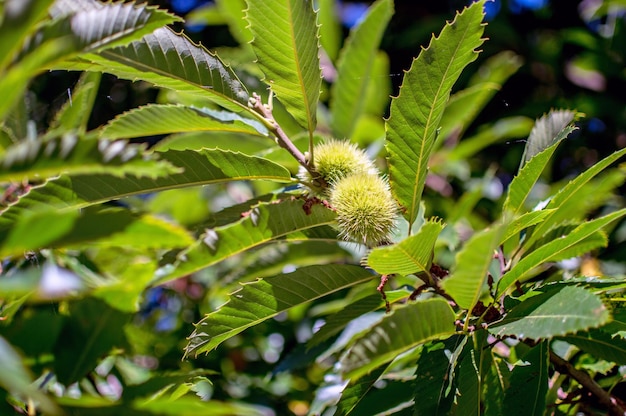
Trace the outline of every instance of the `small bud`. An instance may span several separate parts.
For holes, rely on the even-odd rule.
[[[362,243],[369,247],[374,247],[389,240],[394,227],[397,214],[397,205],[391,193],[388,182],[376,174],[360,172],[346,177],[335,183],[330,192],[330,203],[336,211],[338,228],[343,239]]]
[[[369,173],[376,174],[377,170],[364,152],[357,147],[357,145],[346,141],[332,139],[314,146],[314,164],[316,172],[322,180],[312,177],[310,173],[302,167],[298,175],[301,180],[310,186],[310,191],[315,195],[324,197],[328,196],[328,189],[323,188],[325,185],[330,187],[341,179],[349,175],[359,173]]]

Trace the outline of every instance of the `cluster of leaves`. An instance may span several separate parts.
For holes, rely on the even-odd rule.
[[[275,367],[274,382],[287,373],[289,392],[319,389],[285,404],[295,414],[543,414],[551,407],[559,415],[597,408],[619,413],[624,405],[610,393],[621,382],[626,356],[622,279],[602,274],[592,255],[609,244],[609,233],[626,214],[614,194],[626,177],[625,169],[613,167],[626,151],[616,151],[573,179],[550,186],[541,178],[559,146],[575,129],[576,111],[555,110],[536,121],[515,117],[497,120],[458,142],[498,89],[522,64],[507,50],[486,60],[462,89],[452,90],[463,70],[475,60],[484,41],[483,0],[464,8],[420,53],[404,76],[399,94],[388,102],[387,59],[377,48],[393,13],[393,0],[377,0],[341,46],[333,0],[320,0],[316,12],[310,0],[220,0],[215,6],[242,45],[235,56],[245,62],[237,73],[215,54],[166,26],[181,20],[158,8],[130,3],[102,3],[95,0],[9,0],[1,4],[0,55],[0,180],[5,185],[0,218],[0,253],[3,260],[0,278],[0,411],[55,414],[167,414],[256,415],[287,411],[243,392],[252,379],[240,378],[219,390],[224,373],[244,378],[260,350],[266,362],[276,362],[285,342],[279,330],[264,338],[270,344],[261,347],[254,332],[288,320],[298,329],[297,346]],[[300,167],[315,175],[313,144],[333,136],[367,147],[387,176],[402,214],[393,243],[366,251],[340,240],[332,207],[306,196],[296,177]],[[502,196],[490,224],[472,212],[494,175],[490,171],[458,201],[435,204],[442,218],[426,216],[435,210],[424,203],[425,189],[465,174],[469,158],[494,142],[528,136],[519,171]],[[102,73],[148,83],[167,92],[160,103],[134,108],[93,131],[86,127]],[[28,85],[35,76],[49,70],[84,71],[70,98],[43,129],[32,122]],[[197,322],[194,327],[171,328],[154,314],[170,307],[186,315],[184,322]],[[167,136],[150,150],[129,140],[154,135]],[[183,355],[188,361],[168,369],[169,354]],[[186,294],[174,307],[163,290]],[[280,396],[281,383],[258,383]],[[582,259],[584,267],[565,267],[570,259]],[[219,361],[227,353],[231,369]],[[593,378],[604,373],[601,385]]]

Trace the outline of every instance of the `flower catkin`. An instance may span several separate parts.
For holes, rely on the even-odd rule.
[[[365,153],[354,144],[344,140],[331,139],[319,144],[314,147],[314,164],[316,172],[323,181],[316,181],[306,169],[302,168],[298,175],[303,182],[308,184],[309,190],[314,196],[328,197],[330,193],[329,190],[341,179],[353,174],[362,173],[366,173],[377,174],[377,170]]]
[[[332,185],[330,195],[330,202],[337,215],[337,224],[340,231],[340,235],[343,239],[362,243],[369,247],[374,247],[389,240],[393,231],[397,214],[397,206],[390,190],[388,182],[377,174],[361,172],[344,177]]]

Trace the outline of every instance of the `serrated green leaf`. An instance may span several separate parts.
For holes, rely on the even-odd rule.
[[[248,8],[245,14],[254,37],[251,45],[258,59],[258,63],[265,76],[264,80],[296,121],[311,134],[316,128],[316,113],[321,84],[321,74],[319,56],[318,33],[316,17],[311,0],[247,0]]]
[[[370,8],[358,25],[353,28],[339,57],[337,64],[337,77],[331,88],[330,112],[331,116],[331,126],[335,137],[350,139],[357,122],[362,115],[365,108],[367,89],[378,48],[384,32],[393,14],[393,2],[389,0],[377,0]]]
[[[460,307],[471,311],[485,291],[488,272],[490,265],[493,260],[494,251],[498,247],[504,227],[500,225],[482,231],[477,233],[470,239],[456,256],[455,264],[449,276],[441,282],[443,288],[456,302]]]
[[[268,148],[268,141],[260,139],[258,135],[254,135],[235,133],[227,133],[216,131],[204,131],[202,132],[190,132],[170,135],[160,141],[153,147],[155,151],[178,150],[199,150],[203,148],[214,148],[239,152],[249,155],[254,155],[264,157]],[[266,158],[276,162],[267,156]],[[285,150],[280,148],[281,153]],[[293,172],[297,172],[297,167]]]
[[[146,81],[156,86],[190,94],[194,96],[209,99],[224,107],[234,111],[248,110],[248,93],[231,68],[223,64],[221,60],[202,46],[194,43],[184,34],[178,34],[167,28],[160,28],[127,46],[107,49],[97,54],[83,54],[77,58],[57,64],[54,69],[83,70],[109,73],[123,79]]]
[[[527,140],[521,163],[520,168],[536,155],[549,147],[561,136],[561,132],[567,129],[567,126],[574,121],[576,113],[570,110],[552,110],[537,121]]]
[[[389,119],[386,124],[387,128],[387,148],[391,187],[399,203],[404,209],[404,215],[411,225],[416,218],[428,170],[428,163],[446,103],[453,85],[463,69],[477,57],[476,49],[482,44],[483,24],[483,2],[479,1],[466,8],[462,13],[457,14],[453,22],[446,25],[438,37],[433,37],[429,46],[421,52],[404,77],[398,97],[392,99]]]
[[[79,7],[74,13],[61,15],[55,19],[44,23],[26,42],[19,57],[16,57],[16,62],[0,80],[0,94],[4,97],[0,102],[0,118],[1,120],[26,87],[29,79],[36,74],[64,59],[68,59],[78,54],[126,44],[162,26],[181,19],[166,12],[144,4],[139,5],[128,3],[104,3],[94,2],[95,7],[84,9]]]
[[[190,132],[202,132],[213,131],[223,133],[239,133],[260,136],[267,136],[267,129],[256,121],[244,118],[232,112],[212,110],[207,108],[197,108],[180,105],[162,104],[150,104],[143,107],[136,108],[120,115],[103,127],[100,136],[114,139],[119,138],[130,138],[164,134]],[[214,147],[211,142],[207,141],[204,147]]]
[[[405,239],[399,243],[394,245],[375,248],[370,252],[367,258],[367,265],[378,273],[383,274],[396,274],[405,275],[423,272],[429,272],[432,259],[434,246],[438,236],[444,228],[444,224],[437,220],[430,220],[425,222],[416,234]]]
[[[117,177],[110,175],[79,175],[71,177],[64,176],[47,182],[43,186],[35,187],[0,215],[0,230],[7,228],[25,211],[49,207],[66,210],[74,210],[102,202],[118,199],[127,196],[183,187],[212,184],[230,181],[260,179],[287,182],[291,181],[290,173],[281,166],[263,159],[228,151],[204,149],[199,151],[188,150],[184,151],[171,150],[166,152],[157,152],[161,159],[185,170],[181,173],[173,174],[168,176],[154,179],[133,176]]]
[[[589,238],[594,238],[594,234],[602,228],[619,219],[626,215],[626,208],[607,215],[584,223],[575,228],[573,231],[566,235],[547,243],[524,257],[507,272],[502,277],[498,282],[497,298],[507,291],[517,281],[522,281],[537,267],[542,264],[556,259],[560,260],[564,259],[564,254],[569,256],[568,250]]]
[[[200,239],[188,249],[179,254],[179,260],[170,268],[165,268],[162,275],[157,278],[159,283],[177,278],[200,270],[234,255],[286,236],[294,232],[333,223],[335,219],[335,212],[320,205],[312,206],[309,214],[303,208],[304,201],[290,198],[279,202],[260,204],[240,215],[241,219],[237,222],[207,230]]]
[[[548,343],[544,341],[535,346],[526,354],[522,358],[524,364],[517,365],[513,370],[510,377],[510,386],[505,392],[503,407],[503,414],[515,416],[543,416],[546,410],[546,395],[548,390],[549,366],[548,360],[549,348]]]
[[[210,351],[226,340],[248,328],[275,316],[279,313],[346,288],[371,280],[374,275],[359,266],[341,265],[299,267],[295,272],[279,275],[243,285],[241,289],[231,295],[229,302],[216,311],[208,315],[196,325],[196,328],[189,338],[189,342],[185,349],[185,355],[197,355],[201,353]]]
[[[24,140],[7,149],[0,159],[1,170],[0,175],[0,182],[19,182],[25,180],[37,180],[62,175],[101,174],[108,174],[112,176],[120,176],[132,174],[139,178],[144,177],[156,178],[171,174],[175,174],[181,171],[166,160],[160,160],[157,153],[146,153],[145,146],[132,144],[122,141],[118,141],[83,139],[73,134],[68,134],[61,137],[47,140]]]
[[[385,317],[356,341],[349,351],[341,360],[341,366],[345,379],[357,378],[392,360],[400,354],[412,348],[431,340],[446,338],[455,332],[454,314],[449,304],[444,299],[434,298],[394,308],[393,312]]]
[[[595,357],[601,359],[621,365],[626,365],[626,340],[620,337],[616,337],[601,330],[591,330],[587,332],[583,332],[566,336],[558,339],[574,345]]]
[[[503,319],[489,327],[489,331],[498,337],[507,336],[515,336],[520,339],[528,339],[539,340],[560,336],[601,326],[610,320],[610,313],[599,297],[590,291],[581,287],[560,285],[548,290],[544,293],[534,296],[513,307]]]
[[[549,146],[542,150],[538,151],[526,162],[512,181],[509,187],[505,201],[503,205],[503,210],[510,211],[514,214],[521,212],[524,207],[524,203],[561,141],[577,128],[572,125],[566,125],[563,129],[557,132]]]
[[[69,37],[75,46],[77,52],[95,52],[108,48],[125,45],[169,24],[182,21],[183,19],[155,6],[151,6],[145,3],[137,3],[133,2],[125,3],[106,3],[98,1],[86,2],[67,0],[57,0],[50,10],[53,20],[41,29],[39,34],[34,36],[34,44],[40,44],[47,41],[51,37]]]

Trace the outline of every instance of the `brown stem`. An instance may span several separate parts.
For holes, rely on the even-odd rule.
[[[262,103],[261,97],[254,92],[250,101],[250,106],[265,119],[265,124],[275,137],[278,144],[289,152],[298,162],[302,166],[308,170],[311,174],[315,174],[312,163],[308,163],[303,153],[296,147],[273,117],[271,109]]]
[[[388,314],[390,311],[390,305],[385,292],[384,287],[386,283],[387,283],[389,279],[389,275],[382,274],[380,278],[380,283],[378,287],[377,286],[377,291],[380,293],[384,301],[385,301],[386,311]]]
[[[626,414],[626,410],[620,405],[616,399],[603,389],[585,372],[577,369],[570,363],[551,351],[550,352],[550,360],[555,367],[560,373],[568,375],[577,381],[597,398],[599,403],[607,408],[611,416],[623,416]]]

